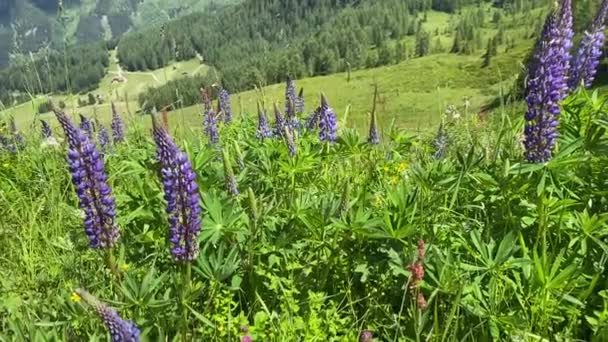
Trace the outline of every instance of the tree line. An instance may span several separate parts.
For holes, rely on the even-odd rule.
[[[65,53],[59,51],[49,50],[35,58],[24,57],[9,67],[0,71],[0,100],[5,106],[9,106],[23,99],[23,95],[16,98],[15,94],[42,94],[66,92],[70,91],[74,93],[85,92],[95,89],[106,73],[109,62],[108,52],[104,42],[94,43],[74,46],[66,49]]]

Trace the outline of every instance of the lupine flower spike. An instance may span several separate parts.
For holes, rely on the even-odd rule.
[[[139,342],[140,331],[132,321],[122,319],[114,309],[101,302],[95,297],[83,289],[75,289],[75,297],[80,298],[94,309],[99,317],[102,319],[110,335],[112,342]]]
[[[290,102],[296,102],[296,89],[294,80],[288,79],[286,83],[285,102],[285,112],[287,113],[289,110],[288,106]]]
[[[104,153],[110,150],[111,147],[110,142],[110,138],[109,134],[107,130],[100,122],[96,121],[96,125],[98,129],[97,131],[98,133],[98,137],[97,137],[100,149]]]
[[[288,80],[287,82],[286,93],[285,97],[286,101],[285,109],[287,124],[291,130],[298,129],[300,124],[297,115],[297,110],[296,105],[298,98],[295,93],[296,89],[295,88],[295,84],[293,80]]]
[[[94,131],[93,123],[88,118],[81,114],[80,115],[80,121],[81,119],[80,125],[80,129],[82,129],[87,135],[88,133],[89,138],[92,138],[93,136],[93,129]]]
[[[572,0],[561,0],[560,10],[559,19],[560,17],[559,28],[560,36],[558,40],[558,43],[561,49],[559,56],[562,66],[561,71],[565,80],[566,80],[570,71],[570,67],[572,58],[571,52],[573,45],[574,32],[573,25]],[[565,81],[562,86],[562,99],[567,97],[569,91],[567,81]]]
[[[321,106],[319,114],[319,129],[320,127],[319,137],[320,141],[335,142],[337,139],[337,133],[338,127],[336,115],[332,108],[330,108],[326,97],[323,93],[321,96]]]
[[[295,157],[297,153],[297,148],[295,143],[295,139],[293,134],[295,134],[295,131],[290,131],[287,126],[283,126],[283,135],[285,142],[287,145],[289,153],[291,157]]]
[[[52,131],[50,126],[47,121],[42,120],[40,121],[41,123],[42,128],[41,130],[43,139],[47,139],[51,137],[52,137]]]
[[[293,130],[298,130],[300,126],[300,123],[297,117],[295,106],[295,103],[292,101],[290,101],[287,106],[288,109],[287,114],[287,121],[288,119],[287,126],[288,126],[290,130],[295,131]]]
[[[124,132],[124,125],[122,120],[116,109],[115,104],[112,102],[111,106],[112,110],[112,120],[111,125],[113,140],[115,144],[122,142],[123,142],[125,137]]]
[[[207,135],[211,144],[216,145],[219,141],[219,135],[217,123],[217,118],[216,114],[210,106],[207,111],[207,104],[204,96],[203,98],[204,106],[206,110],[204,114],[204,122],[203,122],[205,134]]]
[[[258,100],[258,125],[257,130],[256,137],[261,140],[272,137],[272,134],[268,119],[262,107],[260,102]]]
[[[319,115],[321,108],[320,106],[319,108],[309,115],[309,116],[306,120],[305,124],[305,128],[308,130],[313,130],[317,128],[318,127]]]
[[[572,43],[564,42],[570,34],[564,32],[568,28],[560,27],[560,23],[569,21],[563,20],[557,16],[559,12],[553,11],[549,16],[546,22],[533,60],[533,64],[530,68],[526,88],[526,100],[528,107],[526,115],[525,139],[526,159],[531,162],[545,162],[551,159],[553,150],[558,134],[557,129],[560,111],[559,101],[566,95],[567,84],[566,79],[567,70],[565,61],[569,60],[569,53],[564,49]],[[569,12],[563,8],[562,12],[567,16]],[[569,0],[564,0],[564,7],[569,4]]]
[[[304,94],[304,90],[305,89],[301,88],[298,96],[295,103],[296,111],[299,114],[303,114],[305,109]]]
[[[111,189],[107,183],[107,175],[104,170],[104,162],[94,144],[82,130],[75,126],[65,113],[56,111],[55,114],[67,137],[68,147],[68,161],[73,183],[79,200],[79,206],[85,212],[84,227],[92,248],[108,249],[115,245],[119,237],[119,232],[116,222],[115,204]]]
[[[226,185],[228,190],[230,194],[234,197],[238,196],[240,192],[239,191],[237,183],[232,167],[229,154],[227,150],[223,149],[222,153],[224,170]]]
[[[167,202],[166,212],[168,216],[169,228],[169,239],[171,246],[171,254],[176,262],[191,262],[199,255],[198,237],[201,227],[201,209],[199,203],[199,188],[196,182],[196,176],[186,154],[179,150],[177,146],[164,128],[153,118],[153,134],[157,149],[157,159],[160,163],[162,168],[161,172],[165,198]]]
[[[570,89],[572,90],[581,85],[587,88],[591,87],[596,75],[605,41],[605,23],[608,12],[608,0],[604,0],[601,5],[599,10],[590,28],[585,31],[577,53],[569,83]]]
[[[370,115],[370,122],[368,139],[368,143],[372,145],[378,145],[380,142],[380,140],[378,132],[376,112],[376,107],[378,92],[378,88],[376,85],[375,88],[373,102],[373,106],[372,111]]]
[[[281,137],[283,132],[283,128],[285,125],[285,121],[282,113],[281,112],[277,103],[275,103],[274,106],[275,118],[275,122],[274,135],[277,136]]]
[[[224,116],[224,123],[228,124],[232,122],[233,116],[231,105],[230,95],[228,91],[227,90],[222,88],[219,93],[219,95],[220,109]]]
[[[370,114],[370,125],[368,139],[368,143],[372,145],[379,145],[380,143],[379,132],[378,134],[377,123],[376,113],[377,112],[373,111]]]

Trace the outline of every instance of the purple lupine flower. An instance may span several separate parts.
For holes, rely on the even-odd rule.
[[[332,108],[330,108],[327,100],[325,95],[322,93],[321,100],[321,107],[319,113],[319,126],[320,130],[319,137],[320,141],[335,142],[337,139],[337,131],[338,127],[336,115]]]
[[[275,122],[274,135],[277,136],[282,136],[283,130],[284,125],[285,127],[285,120],[282,113],[281,112],[277,103],[276,102],[274,106],[275,118]]]
[[[56,111],[55,114],[67,137],[68,145],[68,163],[72,178],[79,201],[79,207],[84,211],[85,217],[84,222],[85,232],[89,238],[91,247],[104,249],[114,247],[119,237],[119,231],[116,223],[115,204],[111,189],[107,183],[107,175],[104,170],[104,162],[94,144],[90,141],[89,136],[80,129],[76,127],[65,113]]]
[[[198,243],[198,237],[201,227],[201,209],[199,203],[199,197],[198,186],[195,180],[196,176],[186,154],[181,152],[164,128],[153,119],[153,133],[155,142],[157,146],[157,159],[160,163],[162,168],[161,172],[165,197],[167,204],[166,211],[168,215],[169,229],[169,239],[171,246],[171,254],[176,262],[189,262],[197,258],[199,250]]]
[[[232,167],[230,160],[230,157],[227,150],[223,148],[222,155],[224,170],[226,185],[228,190],[230,194],[234,197],[238,196],[240,192],[239,191],[237,183]]]
[[[114,143],[116,144],[124,141],[125,137],[124,130],[124,125],[122,120],[116,109],[115,104],[112,102],[111,106],[112,110],[112,119],[111,123],[112,135]]]
[[[310,114],[306,120],[305,124],[305,128],[309,130],[312,130],[317,128],[319,119],[320,107],[319,108]]]
[[[526,86],[526,101],[528,105],[528,110],[526,114],[525,141],[526,157],[529,162],[545,162],[551,159],[553,147],[558,136],[557,128],[560,111],[559,101],[565,96],[566,80],[565,57],[567,53],[563,47],[567,45],[563,41],[564,34],[559,24],[561,19],[557,16],[558,12],[553,11],[547,19],[543,31],[541,39],[534,55],[533,64],[530,68]],[[567,0],[563,3],[570,3]]]
[[[297,98],[296,94],[296,90],[295,83],[292,79],[288,79],[286,83],[285,102],[285,112],[288,112],[289,110],[288,106],[290,102],[294,102],[295,103]]]
[[[287,145],[289,152],[290,156],[295,157],[297,153],[297,150],[294,137],[288,128],[288,127],[284,126],[283,129],[283,136]]]
[[[109,134],[107,130],[100,122],[96,121],[96,125],[98,129],[97,131],[98,133],[97,139],[101,150],[104,153],[110,150],[111,147],[110,142],[110,138]]]
[[[570,89],[572,90],[581,85],[587,88],[591,87],[596,75],[605,41],[605,23],[608,12],[608,0],[604,0],[602,3],[594,21],[589,29],[585,31],[577,53],[569,83]]]
[[[305,109],[304,94],[304,90],[305,89],[301,88],[298,96],[295,102],[296,112],[300,114],[303,114]]]
[[[42,134],[42,138],[45,139],[52,137],[52,131],[50,126],[47,121],[41,120],[42,129],[41,130]]]
[[[204,130],[209,139],[210,143],[214,145],[219,142],[219,136],[217,118],[216,113],[211,109],[205,113],[203,125],[204,125]]]
[[[270,126],[269,121],[259,101],[258,103],[258,123],[256,137],[261,140],[272,137],[272,134]]]
[[[226,89],[222,88],[219,93],[219,100],[220,106],[219,104],[220,109],[224,116],[224,122],[227,124],[232,122],[233,116],[231,105],[230,95],[228,91]]]
[[[94,309],[99,317],[102,319],[111,337],[111,342],[139,342],[140,331],[132,321],[122,319],[114,309],[101,302],[96,298],[85,290],[83,289],[76,289],[75,293]]]
[[[253,341],[251,337],[252,336],[246,335],[244,336],[242,336],[240,341],[243,342],[251,342]]]
[[[291,130],[298,129],[300,124],[297,116],[297,112],[296,103],[298,99],[295,92],[296,91],[295,84],[293,80],[289,79],[287,82],[285,98],[286,100],[285,109],[287,124]]]
[[[362,342],[372,342],[373,338],[373,333],[369,330],[365,330],[361,332],[361,333],[359,341]]]
[[[81,114],[80,115],[80,121],[81,119],[80,125],[80,129],[84,131],[90,138],[93,137],[93,133],[94,129],[93,124],[88,118]]]
[[[556,56],[562,66],[555,71],[558,71],[558,77],[562,78],[561,74],[563,74],[563,83],[561,83],[561,100],[568,96],[569,90],[567,79],[570,69],[570,65],[572,58],[571,52],[573,45],[574,32],[573,27],[572,0],[562,0],[560,4],[558,30],[559,34],[552,38],[556,39],[556,44],[559,52]]]
[[[380,144],[380,139],[378,131],[377,124],[376,111],[374,110],[371,112],[370,125],[368,137],[368,143],[372,145],[376,145]]]

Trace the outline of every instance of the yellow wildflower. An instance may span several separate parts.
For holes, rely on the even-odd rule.
[[[389,182],[391,185],[395,185],[399,183],[400,179],[398,176],[392,176],[389,181]]]
[[[81,298],[79,294],[75,292],[73,292],[70,297],[71,301],[75,303],[80,302],[81,300]]]
[[[401,173],[405,172],[409,167],[408,163],[405,161],[403,161],[398,165],[397,170],[400,174]]]
[[[383,171],[386,173],[388,173],[390,170],[389,166],[387,165],[386,164],[383,168]]]
[[[130,265],[126,263],[124,263],[120,265],[120,269],[124,272],[126,272],[130,269]]]
[[[379,195],[375,195],[373,206],[378,207],[380,207],[382,204],[382,197]]]

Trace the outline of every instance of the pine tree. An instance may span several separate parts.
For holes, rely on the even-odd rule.
[[[422,29],[418,32],[418,33],[416,37],[416,43],[415,50],[416,56],[420,57],[428,55],[430,51],[429,52],[430,46],[430,38],[428,33]]]

